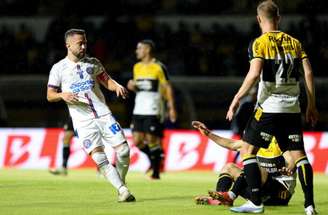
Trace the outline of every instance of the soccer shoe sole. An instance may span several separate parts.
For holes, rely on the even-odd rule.
[[[214,199],[218,200],[224,205],[229,206],[233,206],[233,201],[227,200],[225,197],[225,196],[218,192],[214,191],[208,191],[210,197],[212,197]]]

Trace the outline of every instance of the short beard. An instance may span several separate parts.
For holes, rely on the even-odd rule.
[[[80,53],[76,56],[80,59],[82,59],[85,55],[85,53]]]
[[[83,53],[73,53],[73,54],[76,58],[81,59],[85,56],[85,52],[81,52]]]

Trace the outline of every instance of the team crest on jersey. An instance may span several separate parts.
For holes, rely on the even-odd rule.
[[[86,70],[86,72],[90,75],[94,74],[93,73],[93,67],[87,67]]]
[[[90,139],[86,139],[83,141],[83,145],[87,150],[92,144],[92,143]]]

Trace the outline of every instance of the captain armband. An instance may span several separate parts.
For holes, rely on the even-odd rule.
[[[110,79],[109,75],[104,71],[103,72],[98,75],[97,74],[97,79],[101,81],[106,82]]]

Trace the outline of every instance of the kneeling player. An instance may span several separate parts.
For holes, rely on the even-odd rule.
[[[263,194],[262,192],[263,203],[267,205],[287,205],[293,194],[296,183],[296,175],[292,173],[294,168],[294,164],[288,152],[282,153],[274,137],[268,149],[260,149],[257,155],[257,159],[260,165],[262,186]],[[197,204],[225,205],[232,206],[235,199],[240,195],[246,199],[249,199],[250,194],[245,177],[241,168],[234,164],[228,163],[222,169],[216,187],[216,191],[209,191],[209,196],[199,196],[195,199]],[[241,147],[242,141],[224,138],[214,134],[202,123],[197,121],[195,121],[191,124],[200,131],[204,135],[208,136],[213,141],[219,145],[230,150],[238,151]]]

